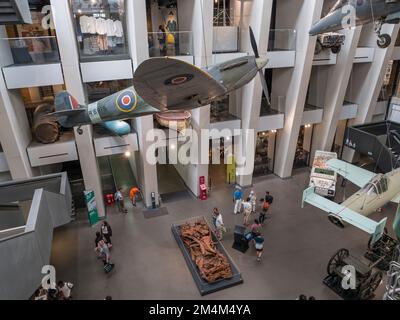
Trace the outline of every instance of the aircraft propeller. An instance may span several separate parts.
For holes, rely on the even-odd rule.
[[[253,31],[251,27],[249,27],[250,35],[250,40],[253,51],[255,56],[259,74],[263,90],[264,93],[266,98],[269,105],[271,105],[269,96],[269,92],[267,82],[266,82],[264,74],[263,69],[266,65],[268,63],[268,59],[260,57],[256,40]]]

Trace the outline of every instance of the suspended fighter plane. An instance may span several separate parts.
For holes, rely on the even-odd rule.
[[[311,27],[310,34],[311,36],[345,29],[350,20],[348,19],[350,11],[345,7],[349,5],[354,8],[356,14],[355,21],[356,26],[368,24],[372,22],[375,23],[375,32],[377,33],[378,37],[377,43],[380,48],[387,48],[390,44],[392,40],[390,35],[386,34],[381,34],[382,25],[386,23],[389,24],[396,24],[400,22],[400,0],[339,0],[336,3],[327,15]]]
[[[379,240],[383,234],[387,218],[383,218],[379,223],[367,217],[388,203],[393,202],[398,204],[397,214],[393,224],[393,228],[400,241],[400,168],[392,171],[386,174],[376,174],[346,162],[336,159],[332,159],[326,162],[328,168],[335,171],[346,179],[363,189],[361,189],[342,203],[338,204],[323,197],[318,195],[314,191],[316,186],[311,186],[303,192],[302,208],[306,202],[328,213],[329,220],[337,226],[343,228],[347,223],[351,224],[372,235],[371,242],[372,244]]]
[[[148,59],[139,66],[134,76],[134,86],[114,94],[87,106],[81,106],[66,90],[57,95],[55,101],[55,112],[50,116],[56,116],[60,124],[65,127],[74,127],[89,124],[101,124],[110,131],[118,135],[123,135],[130,132],[129,124],[120,120],[173,110],[188,110],[206,105],[211,102],[222,98],[232,91],[237,89],[248,83],[259,73],[265,95],[269,101],[268,88],[262,71],[269,61],[265,58],[260,57],[252,29],[250,27],[250,34],[251,44],[255,55],[242,57],[202,69],[183,61],[166,57]]]
[[[264,93],[269,103],[269,96],[267,84],[262,70],[267,65],[268,61],[266,58],[260,57],[254,35],[250,27],[250,38],[254,56],[247,56],[234,59],[206,68],[201,69],[193,65],[178,60],[167,58],[155,58],[144,61],[137,69],[133,80],[136,91],[147,103],[161,110],[170,110],[191,109],[206,105],[225,96],[229,93],[247,84],[259,73]]]

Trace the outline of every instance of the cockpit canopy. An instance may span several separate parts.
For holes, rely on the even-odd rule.
[[[362,192],[367,194],[368,195],[374,194],[379,195],[380,195],[388,191],[388,180],[386,176],[382,174],[380,174],[376,176],[362,189]]]

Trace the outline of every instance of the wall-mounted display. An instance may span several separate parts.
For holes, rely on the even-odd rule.
[[[91,0],[72,0],[72,9],[76,25],[76,34],[81,56],[81,60],[90,57],[123,55],[127,55],[127,50],[125,32],[125,13],[124,0],[105,0],[101,1]]]

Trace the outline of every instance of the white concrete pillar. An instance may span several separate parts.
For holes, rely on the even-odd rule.
[[[2,72],[0,75],[0,142],[6,157],[10,172],[13,179],[29,178],[39,173],[37,170],[31,168],[29,159],[26,150],[32,139],[30,126],[28,120],[23,100],[19,92],[15,90],[8,90]],[[0,41],[0,68],[13,64],[13,60],[8,41]],[[0,26],[0,38],[7,38],[7,34],[4,26]]]
[[[356,125],[371,122],[383,83],[386,69],[393,55],[395,40],[399,32],[400,25],[385,24],[382,29],[382,33],[385,33],[391,35],[393,40],[390,46],[385,49],[378,48],[376,44],[376,36],[371,26],[366,26],[364,32],[365,37],[363,41],[371,46],[374,45],[376,48],[373,62],[368,64],[366,63],[354,66],[349,88],[346,95],[347,99],[352,102],[358,104],[358,113],[355,119],[351,120],[349,125]],[[354,151],[346,147],[343,154],[343,159],[350,162],[353,161],[354,155]]]
[[[127,37],[130,54],[134,67],[134,71],[140,64],[140,63],[149,58],[149,54],[148,41],[146,5],[146,0],[137,0],[131,1],[127,0],[125,1],[126,7],[127,33]],[[154,32],[158,31],[158,27]]]
[[[135,118],[131,122],[138,136],[139,151],[135,156],[134,160],[129,161],[133,170],[137,174],[136,179],[142,191],[144,199],[144,203],[146,207],[152,206],[151,193],[155,192],[156,205],[159,205],[159,197],[157,175],[157,169],[155,165],[150,165],[146,159],[146,155],[151,143],[146,141],[147,132],[154,129],[153,120],[153,115]],[[149,58],[149,52],[147,36],[147,25],[146,4],[146,0],[136,0],[134,1],[126,1],[127,35],[129,49],[134,68],[135,69],[144,61]]]
[[[239,145],[238,152],[245,152],[247,146],[255,145],[258,129],[262,96],[262,86],[258,74],[255,79],[248,84],[242,89],[241,106],[242,134],[238,137],[239,141]],[[252,3],[249,25],[252,27],[260,55],[266,55],[268,48],[268,44],[271,15],[273,0],[254,0]],[[255,149],[250,151],[249,155],[246,151],[246,168],[250,169],[244,174],[239,174],[237,181],[240,186],[248,186],[252,184],[252,174],[254,166]],[[242,42],[242,48],[246,48],[251,55],[254,54],[248,37],[246,43]],[[254,134],[247,135],[248,130],[253,130]],[[239,172],[243,166],[238,166]],[[250,143],[249,139],[253,139]]]
[[[57,33],[57,38],[63,70],[65,85],[70,94],[76,98],[79,103],[85,105],[86,101],[85,92],[80,71],[79,56],[74,23],[69,0],[51,0],[52,12]],[[95,193],[97,206],[99,217],[105,217],[105,209],[99,168],[93,144],[93,128],[90,124],[82,127],[82,134],[80,134],[74,129],[76,143],[83,177],[86,190],[93,190]]]
[[[289,82],[281,83],[282,86],[287,87],[286,95],[284,104],[285,106],[285,124],[283,129],[279,130],[275,163],[275,173],[282,178],[286,178],[291,176],[300,126],[302,120],[308,85],[309,83],[313,60],[316,41],[316,37],[309,37],[309,31],[313,23],[317,21],[321,15],[323,4],[323,0],[304,0],[302,4],[296,20],[294,28],[297,32],[296,59],[295,66],[290,77]],[[273,86],[280,86],[280,83],[275,83],[275,77]],[[287,81],[287,77],[282,77],[282,80]]]
[[[315,137],[313,143],[313,151],[318,150],[330,151],[332,146],[343,106],[345,96],[351,73],[353,67],[354,59],[361,33],[361,26],[354,29],[343,31],[346,37],[345,43],[337,57],[337,64],[328,67],[329,69],[327,77],[327,86],[325,91],[324,102],[323,106],[324,110],[323,121],[315,126]],[[313,154],[310,156],[313,160]]]

